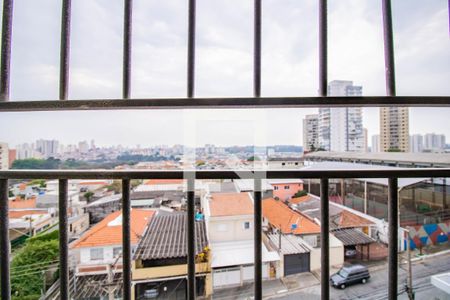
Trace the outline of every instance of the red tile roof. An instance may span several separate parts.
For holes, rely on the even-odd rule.
[[[183,179],[150,179],[152,180],[148,180],[143,184],[148,185],[160,185],[177,184],[181,184],[183,183]]]
[[[211,216],[224,216],[247,215],[253,215],[253,211],[254,211],[252,199],[250,197],[249,193],[216,193],[212,194],[209,204]]]
[[[307,195],[299,197],[289,199],[289,202],[293,204],[296,204],[304,202],[310,200],[312,197],[310,195]]]
[[[121,222],[118,222],[119,225],[111,224],[109,227],[108,224],[121,216],[122,211],[116,211],[106,217],[100,222],[95,225],[89,230],[78,240],[72,245],[72,248],[92,247],[112,245],[118,245],[122,243],[122,227]],[[138,243],[141,236],[142,236],[147,225],[150,220],[155,213],[153,210],[137,209],[131,209],[131,244],[133,245]]]
[[[9,218],[13,219],[16,218],[22,218],[23,216],[30,215],[41,215],[46,214],[49,212],[46,210],[10,210],[9,213]]]
[[[339,226],[342,227],[356,227],[365,226],[373,224],[374,223],[370,221],[365,218],[362,217],[352,213],[346,210],[343,210],[340,215],[339,222]]]
[[[272,198],[263,200],[262,205],[262,209],[263,217],[266,218],[271,225],[276,228],[281,228],[282,233],[289,234],[289,233],[300,234],[313,234],[320,233],[320,226],[315,223],[302,214],[291,209],[287,205],[281,201],[278,201]],[[297,228],[293,231],[291,229],[291,224],[297,224]]]

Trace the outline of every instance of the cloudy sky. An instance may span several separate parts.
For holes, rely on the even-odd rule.
[[[305,114],[317,112],[317,109],[272,109],[268,110],[180,110],[11,113],[0,113],[0,140],[14,145],[42,138],[57,139],[64,143],[75,143],[81,140],[95,139],[98,145],[120,144],[124,145],[197,144],[214,143],[218,145],[253,144],[302,144],[302,128],[301,121]],[[197,0],[197,29],[196,96],[252,96],[253,0]],[[318,59],[317,0],[263,0],[262,96],[316,96],[318,85]],[[186,93],[187,0],[134,0],[132,75],[132,98],[184,97]],[[394,31],[398,95],[450,95],[450,49],[448,4],[446,0],[393,0]],[[70,99],[101,99],[121,97],[123,0],[74,0],[73,6],[71,50]],[[50,99],[58,99],[59,46],[61,1],[47,0],[16,0],[14,10],[11,101]],[[329,79],[351,80],[363,86],[363,95],[385,95],[381,7],[381,1],[365,0],[329,0]],[[450,138],[450,109],[416,109],[410,109],[410,133],[429,133],[444,133]],[[378,133],[378,108],[364,109],[364,126],[368,128],[370,136]]]

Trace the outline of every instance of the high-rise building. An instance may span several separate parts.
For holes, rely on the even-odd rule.
[[[16,148],[17,151],[16,156],[17,159],[25,159],[42,157],[43,156],[39,154],[38,156],[37,152],[34,149],[33,144],[24,143],[24,144],[17,145]]]
[[[319,108],[319,146],[329,151],[354,151],[358,152],[363,151],[364,145],[362,119],[362,108],[358,107],[348,107],[344,108]],[[362,86],[354,86],[352,81],[335,80],[329,83],[328,88],[328,96],[362,96]]]
[[[378,135],[373,135],[372,137],[371,152],[380,152],[380,136]]]
[[[36,141],[36,151],[37,151],[42,154],[44,158],[54,157],[58,154],[59,146],[59,142],[56,140],[45,140],[41,139]]]
[[[78,143],[78,148],[80,153],[88,153],[89,151],[89,145],[87,141],[82,141]]]
[[[423,136],[420,134],[415,134],[410,137],[410,151],[414,153],[419,153],[423,151],[424,147],[423,140]]]
[[[363,146],[363,150],[364,152],[368,152],[368,130],[367,128],[363,128],[363,139],[364,143]]]
[[[409,152],[409,112],[407,107],[381,107],[380,110],[380,148],[381,152],[385,152],[391,150],[399,150],[403,152]]]
[[[319,148],[319,127],[318,129],[319,123],[319,119],[318,114],[309,114],[311,115],[306,115],[304,119],[303,120],[303,147],[304,151],[311,151],[315,149]]]
[[[16,159],[17,155],[17,153],[16,149],[9,149],[8,154],[9,158],[8,159],[8,164],[9,168],[11,168],[13,164]]]
[[[445,135],[441,134],[429,133],[424,135],[424,148],[425,150],[434,151],[440,151],[444,149],[445,149],[446,144],[446,140]]]
[[[5,170],[9,168],[9,151],[8,144],[3,142],[0,142],[0,170]]]

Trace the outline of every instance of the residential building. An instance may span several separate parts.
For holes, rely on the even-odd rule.
[[[362,108],[358,107],[334,108],[336,107],[325,107],[319,109],[319,146],[328,151],[344,151],[359,152],[363,151],[364,144],[362,120]],[[352,81],[335,80],[329,83],[328,88],[328,96],[341,96],[345,97],[358,96],[362,96],[362,86],[354,86]]]
[[[38,158],[42,156],[42,155],[37,153],[34,148],[33,144],[23,143],[25,144],[17,145],[16,150],[17,148],[17,159],[21,159]]]
[[[211,247],[212,257],[211,266],[212,270],[213,286],[214,289],[231,286],[239,286],[244,284],[244,282],[252,282],[254,278],[254,261],[253,257],[254,249],[254,230],[253,199],[251,193],[215,193],[206,195],[202,199],[202,207],[205,217],[206,225]],[[262,278],[269,279],[276,269],[279,261],[279,256],[276,252],[270,251],[262,242]]]
[[[270,179],[272,180],[268,180],[268,182],[273,188],[273,197],[280,200],[287,200],[292,198],[298,192],[303,190],[303,180],[299,179]]]
[[[421,134],[415,134],[410,136],[410,152],[417,153],[418,153],[422,152],[424,148],[423,137]]]
[[[363,128],[363,152],[368,152],[369,147],[368,146],[368,130],[367,128]]]
[[[45,140],[41,139],[36,141],[36,151],[38,151],[45,158],[54,157],[58,154],[59,148],[59,141],[55,140]]]
[[[166,214],[159,214],[153,217],[145,230],[134,254],[132,269],[132,278],[134,290],[131,295],[136,299],[144,299],[149,290],[152,291],[162,299],[186,299],[187,287],[187,215],[184,211]],[[211,260],[212,255],[208,246],[208,241],[204,219],[195,221],[196,286],[197,296],[209,297],[212,293]]]
[[[380,151],[385,152],[394,150],[396,151],[409,152],[409,111],[407,107],[381,107],[380,110]]]
[[[303,148],[305,152],[309,152],[319,148],[319,118],[318,114],[309,114],[311,115],[306,115],[304,119],[303,120]]]
[[[371,148],[371,152],[375,152],[376,153],[380,152],[380,135],[376,134],[378,135],[373,135],[372,138],[371,143],[372,141]]]
[[[8,156],[8,162],[9,168],[12,168],[12,166],[14,162],[15,161],[17,156],[17,152],[16,149],[9,149],[8,154],[9,158]]]
[[[0,142],[0,170],[5,170],[9,168],[9,151],[8,144],[6,143]]]
[[[446,140],[445,135],[441,134],[429,133],[424,135],[424,150],[432,151],[436,151],[438,152],[444,150],[446,146]]]
[[[14,205],[9,212],[9,237],[13,247],[18,244],[22,242],[27,238],[46,230],[51,226],[56,223],[56,219],[49,211],[45,209],[27,208],[16,208]]]

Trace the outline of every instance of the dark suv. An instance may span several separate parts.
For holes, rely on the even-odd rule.
[[[348,265],[350,266],[345,266],[340,269],[337,273],[333,274],[330,278],[330,282],[334,287],[338,287],[344,290],[346,286],[357,283],[361,283],[365,284],[370,277],[369,271],[366,266],[360,265]]]

